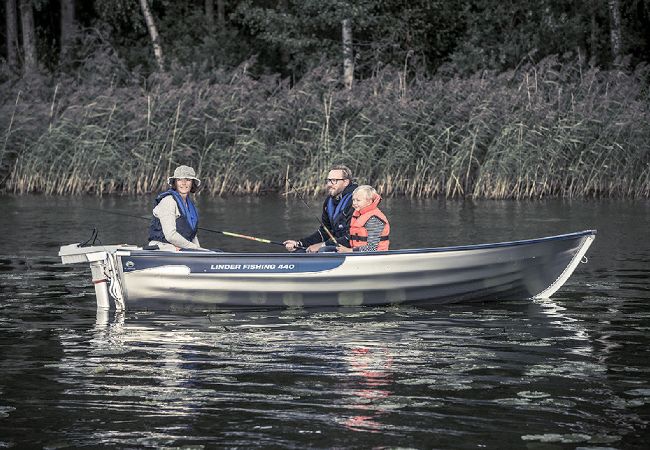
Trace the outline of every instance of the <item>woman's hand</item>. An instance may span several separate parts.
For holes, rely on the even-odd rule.
[[[346,247],[339,244],[338,246],[337,244],[336,251],[339,253],[348,253],[353,252],[353,249],[351,248]]]

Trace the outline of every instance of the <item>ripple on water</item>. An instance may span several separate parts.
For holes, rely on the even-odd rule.
[[[520,438],[525,441],[537,441],[547,443],[575,443],[588,442],[592,439],[590,435],[575,433],[569,434],[565,434],[545,433],[547,434],[529,435],[524,435]]]
[[[650,388],[637,388],[639,389],[635,389],[624,392],[629,395],[636,396],[646,397],[650,397]]]
[[[9,417],[10,413],[16,409],[15,407],[9,406],[0,406],[0,418],[5,418]]]
[[[550,397],[550,394],[544,392],[534,391],[521,391],[523,392],[519,392],[516,394],[520,397],[531,399],[538,399]]]
[[[495,404],[496,403],[500,405],[511,406],[527,406],[531,404],[531,400],[526,398],[502,398],[493,400]]]
[[[570,444],[577,443],[606,444],[613,443],[621,440],[621,437],[616,435],[590,435],[579,433],[558,434],[554,433],[544,433],[546,434],[528,435],[524,435],[520,438],[525,441],[536,441],[544,443],[565,443]],[[596,448],[590,446],[589,449],[592,450]],[[581,449],[586,447],[577,447]]]
[[[546,406],[562,408],[564,409],[568,408],[572,408],[576,406],[576,402],[570,401],[572,400],[560,399],[548,398],[543,400],[539,403]]]
[[[603,365],[586,361],[562,361],[556,364],[538,364],[529,368],[526,375],[531,377],[546,376],[571,377],[578,376],[583,377],[605,375],[607,370]]]

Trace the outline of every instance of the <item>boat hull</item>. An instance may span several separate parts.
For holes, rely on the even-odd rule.
[[[130,309],[158,309],[181,305],[204,309],[219,307],[274,307],[279,306],[312,307],[376,305],[408,303],[428,305],[466,301],[501,300],[551,296],[571,275],[595,237],[595,230],[531,240],[469,246],[350,254],[245,254],[201,252],[119,251],[115,253],[124,300]]]

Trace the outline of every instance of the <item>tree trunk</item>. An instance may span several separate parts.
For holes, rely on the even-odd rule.
[[[353,48],[352,45],[352,24],[350,19],[346,19],[342,21],[343,60],[343,80],[344,86],[348,89],[352,88],[354,73]]]
[[[154,20],[148,4],[148,0],[140,0],[140,4],[142,11],[143,15],[145,19],[152,43],[153,48],[156,61],[161,72],[164,71],[164,60],[163,55],[162,48],[160,44],[160,40]]]
[[[215,27],[214,16],[214,0],[205,0],[205,12],[206,22],[208,29],[211,33],[214,32]]]
[[[217,0],[217,23],[222,31],[225,26],[225,1],[223,0]]]
[[[596,13],[595,8],[592,8],[590,12],[590,63],[596,65],[598,61],[598,28],[596,18]]]
[[[68,58],[76,32],[75,15],[75,0],[61,0],[60,4],[61,10],[61,31],[60,38],[61,42],[60,55],[60,62],[65,62]]]
[[[620,0],[608,0],[608,3],[610,15],[610,35],[612,55],[616,64],[620,60],[622,43],[621,15],[620,14]]]
[[[32,4],[31,0],[20,0],[20,10],[23,42],[24,60],[24,74],[36,73],[37,69],[36,43],[35,34],[35,30]]]
[[[288,71],[291,61],[291,56],[286,47],[287,46],[279,46],[280,61],[283,68]],[[289,14],[289,9],[288,0],[278,0],[277,5],[277,10],[282,14]]]
[[[17,65],[17,52],[18,42],[17,19],[17,12],[15,0],[5,0],[6,22],[6,26],[7,34],[6,38],[7,48],[7,61],[10,68],[15,68]]]

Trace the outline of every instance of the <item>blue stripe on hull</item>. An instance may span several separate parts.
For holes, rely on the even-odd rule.
[[[122,258],[122,268],[125,273],[164,266],[173,266],[182,265],[188,267],[191,273],[196,274],[228,273],[232,274],[251,273],[293,273],[320,272],[337,268],[344,262],[346,256],[338,255],[331,255],[335,257],[320,257],[314,254],[303,258],[295,258],[288,255],[258,256],[230,256],[223,254],[204,256],[195,254],[191,256],[182,254],[160,255],[154,253],[146,255],[133,255]]]

